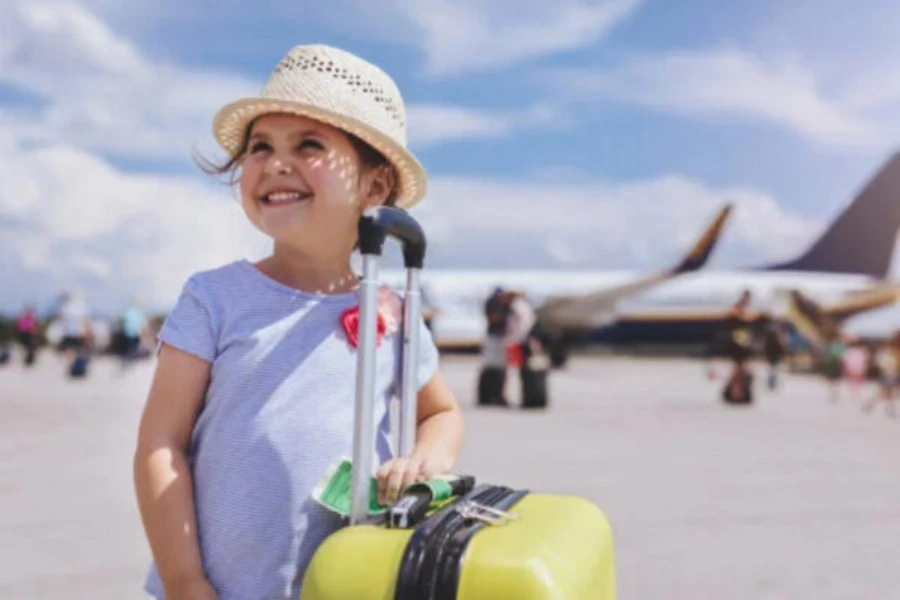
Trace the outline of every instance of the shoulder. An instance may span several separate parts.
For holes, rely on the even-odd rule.
[[[250,265],[244,261],[236,261],[217,267],[195,272],[184,282],[184,292],[210,299],[223,295],[227,296],[234,293],[235,289],[248,285],[252,279],[247,267]]]
[[[246,276],[246,267],[250,265],[246,261],[238,260],[216,267],[204,270],[194,272],[188,279],[188,283],[205,286],[214,286],[221,283],[235,280]]]

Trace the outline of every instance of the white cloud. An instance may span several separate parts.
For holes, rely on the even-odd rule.
[[[231,74],[198,72],[148,61],[131,42],[116,35],[98,18],[75,3],[44,2],[29,0],[2,5],[0,16],[0,82],[42,97],[44,105],[40,110],[30,109],[7,110],[0,120],[0,126],[18,140],[39,143],[71,143],[87,149],[127,156],[188,159],[190,146],[208,144],[212,114],[219,106],[239,95],[254,93],[258,86],[245,78]]]
[[[447,0],[332,0],[326,3],[305,3],[301,6],[295,1],[275,0],[267,4],[268,11],[254,11],[253,22],[264,29],[270,21],[291,22],[304,29],[315,26],[366,40],[393,44],[402,43],[425,51],[425,71],[434,76],[447,76],[492,70],[584,47],[601,40],[617,25],[634,13],[644,0]],[[82,0],[86,5],[132,30],[140,30],[149,20],[163,23],[205,18],[210,10],[216,11],[216,24],[232,27],[242,24],[250,5],[242,0],[157,0],[153,2],[125,3],[114,0]]]
[[[0,152],[0,181],[4,181],[0,201],[0,226],[7,230],[0,238],[0,254],[10,257],[13,271],[8,276],[3,301],[17,307],[17,302],[37,296],[45,302],[64,289],[84,286],[90,292],[95,305],[108,308],[139,294],[151,306],[169,306],[186,278],[195,270],[208,268],[242,255],[261,255],[267,244],[245,220],[239,205],[223,187],[187,179],[123,174],[96,156],[63,146],[32,151]]]
[[[811,70],[794,61],[785,59],[766,62],[746,52],[720,50],[707,52],[677,52],[633,57],[616,67],[550,71],[545,76],[549,84],[564,86],[563,94],[571,94],[587,101],[607,100],[632,104],[663,111],[701,117],[726,116],[749,118],[779,124],[815,141],[831,144],[871,143],[878,138],[879,132],[862,114],[823,95]]]
[[[408,119],[410,134],[410,145],[424,147],[443,141],[471,138],[499,138],[512,134],[514,130],[561,124],[559,117],[551,107],[538,105],[532,108],[521,111],[495,112],[482,111],[451,105],[421,103],[408,106]]]
[[[712,189],[702,183],[672,174],[647,180],[621,183],[528,181],[519,183],[465,178],[437,178],[431,185],[431,194],[418,213],[431,238],[432,264],[477,267],[500,266],[517,267],[566,265],[587,268],[646,267],[670,265],[690,246],[720,206],[731,200],[737,207],[717,253],[719,262],[736,265],[788,257],[809,242],[821,223],[789,214],[772,198],[750,190],[735,188]]]
[[[428,73],[443,76],[502,67],[560,52],[572,50],[598,41],[616,25],[635,11],[641,0],[558,0],[551,2],[532,0],[501,0],[490,2],[483,0],[407,0],[400,2],[420,31],[420,40],[428,56]]]

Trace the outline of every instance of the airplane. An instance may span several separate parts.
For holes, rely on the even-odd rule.
[[[895,303],[899,289],[888,277],[900,222],[900,152],[892,156],[806,251],[794,259],[773,264],[718,271],[699,269],[707,262],[732,207],[726,206],[679,267],[648,276],[626,271],[509,270],[495,271],[467,270],[426,270],[422,272],[423,299],[436,309],[431,324],[433,339],[441,350],[477,350],[485,334],[484,302],[495,287],[523,291],[537,309],[538,318],[555,339],[554,366],[560,366],[572,345],[586,343],[621,345],[644,344],[707,347],[722,329],[730,308],[745,289],[752,294],[752,307],[779,317],[790,315],[792,291],[814,301],[821,312],[838,325],[860,313]],[[402,271],[384,274],[399,290],[405,281]]]

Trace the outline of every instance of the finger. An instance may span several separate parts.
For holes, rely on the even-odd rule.
[[[418,462],[411,462],[406,470],[405,470],[400,490],[404,490],[411,485],[417,482],[417,481],[420,476],[420,466]]]
[[[393,467],[393,466],[397,459],[390,459],[382,464],[377,470],[376,473],[377,478],[382,478],[386,477]]]
[[[396,499],[403,481],[406,469],[405,467],[405,463],[398,463],[391,471],[387,479],[385,493],[385,500],[387,504],[393,503]]]
[[[425,481],[432,478],[435,474],[435,470],[431,462],[427,460],[422,460],[419,466],[417,476],[417,481]]]
[[[380,466],[376,473],[377,489],[377,497],[379,504],[385,505],[385,494],[387,486],[387,481],[396,463],[396,460],[389,460]]]

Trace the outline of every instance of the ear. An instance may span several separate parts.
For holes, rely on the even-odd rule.
[[[362,183],[362,204],[366,207],[378,206],[384,204],[390,196],[396,185],[396,179],[394,171],[390,166],[383,165],[376,168],[371,169],[364,175]]]

